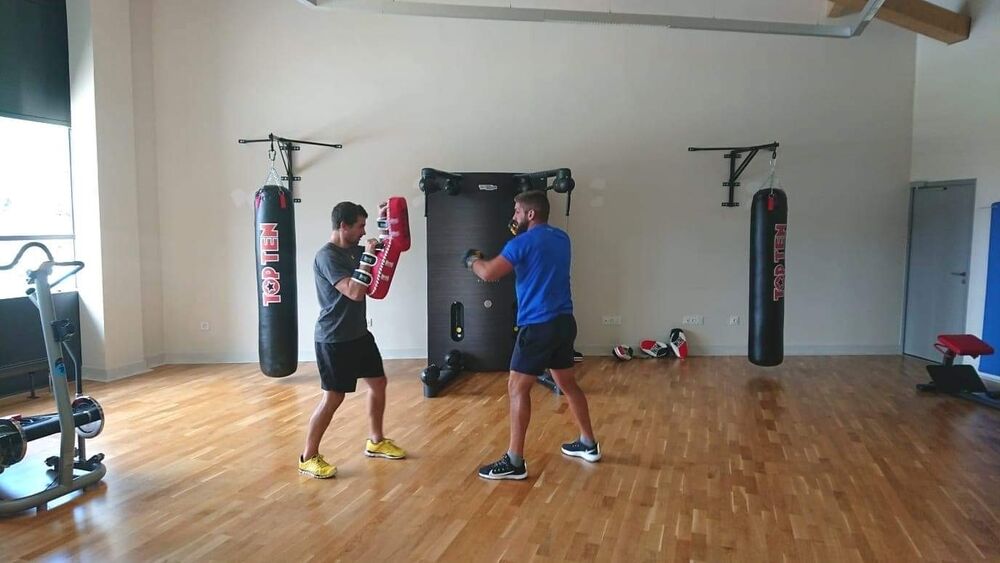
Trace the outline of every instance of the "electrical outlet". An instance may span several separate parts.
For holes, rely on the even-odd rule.
[[[701,315],[689,315],[683,317],[682,323],[685,325],[704,325],[704,317]]]
[[[728,325],[732,326],[736,326],[740,325],[740,316],[736,315],[732,315],[734,316],[730,316]]]
[[[207,321],[202,321],[200,324],[200,330],[203,331],[209,331],[210,329],[210,323]]]
[[[620,315],[616,315],[612,317],[612,324],[616,326],[620,326],[622,323],[622,319]]]
[[[602,316],[602,325],[606,326],[610,326],[613,324],[612,321],[613,317],[611,316]]]
[[[368,318],[367,321],[367,325],[369,328],[373,327],[374,321],[374,319],[372,318]]]
[[[606,315],[602,317],[602,325],[607,326],[620,326],[622,323],[622,319],[620,315]]]

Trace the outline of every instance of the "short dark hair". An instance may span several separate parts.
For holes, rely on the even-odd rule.
[[[368,217],[366,210],[361,205],[354,203],[345,201],[337,204],[333,209],[331,215],[332,226],[333,230],[339,230],[341,223],[346,223],[352,227],[357,221],[359,216]]]
[[[537,219],[543,222],[548,220],[550,211],[550,207],[546,192],[539,190],[530,190],[518,194],[515,198],[515,202],[520,203],[525,210],[535,210]]]

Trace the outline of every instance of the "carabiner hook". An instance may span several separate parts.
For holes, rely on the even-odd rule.
[[[772,150],[772,155],[769,163],[770,167],[770,171],[767,182],[769,183],[770,193],[769,197],[773,198],[774,186],[775,180],[776,164],[777,154],[776,150]],[[771,210],[773,203],[769,200],[769,210]]]

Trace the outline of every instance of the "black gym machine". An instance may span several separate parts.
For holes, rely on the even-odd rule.
[[[86,440],[98,436],[103,429],[105,417],[102,407],[95,399],[84,395],[79,363],[65,342],[75,334],[76,328],[68,320],[56,318],[50,290],[85,267],[81,261],[56,262],[48,248],[41,243],[33,242],[24,244],[10,264],[0,266],[0,270],[10,270],[19,262],[26,251],[32,247],[39,248],[47,258],[34,270],[27,270],[28,296],[38,309],[51,377],[51,385],[57,408],[56,413],[33,416],[19,416],[0,418],[0,473],[23,459],[29,442],[60,433],[60,455],[47,458],[45,462],[55,473],[55,480],[42,490],[30,495],[12,499],[0,498],[0,515],[14,514],[31,508],[44,509],[50,501],[99,482],[107,472],[103,464],[104,454],[97,454],[87,459]],[[76,396],[70,401],[63,350],[73,362],[75,376]],[[49,279],[54,267],[69,267],[70,271],[50,284]],[[74,433],[77,437],[74,450]]]
[[[425,216],[427,220],[428,340],[428,358],[444,358],[441,365],[431,362],[421,373],[425,397],[433,397],[464,371],[507,371],[518,329],[513,275],[496,282],[485,282],[468,273],[460,257],[470,246],[479,248],[491,255],[497,255],[513,235],[510,228],[514,197],[519,193],[530,190],[550,190],[567,196],[565,214],[570,215],[571,193],[575,186],[570,169],[563,168],[527,173],[453,173],[424,167],[418,186],[425,197]],[[539,382],[555,392],[560,392],[550,374],[539,377]]]

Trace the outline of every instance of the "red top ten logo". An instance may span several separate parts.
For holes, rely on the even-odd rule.
[[[773,301],[779,301],[784,297],[785,283],[785,266],[784,264],[785,256],[786,234],[787,224],[776,224],[773,248],[773,255],[775,264],[773,274]]]
[[[267,265],[279,261],[279,235],[276,223],[262,223],[260,227],[259,246],[260,261],[263,266],[260,270],[260,282],[262,302],[265,307],[273,303],[281,303],[280,286],[280,274],[272,267]]]

